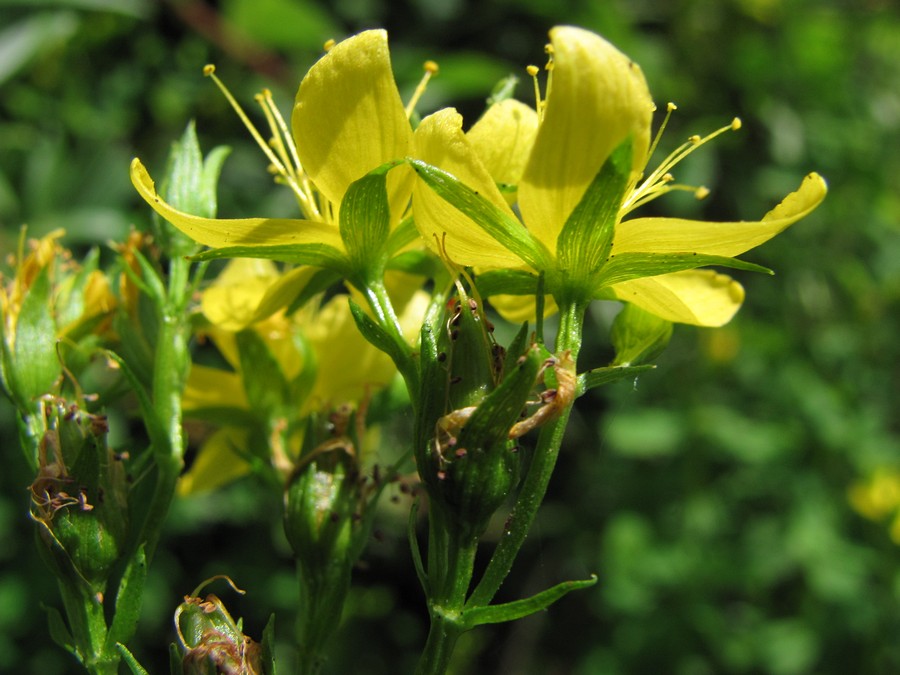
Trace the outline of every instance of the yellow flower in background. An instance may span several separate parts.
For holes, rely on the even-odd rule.
[[[642,180],[651,154],[650,128],[653,105],[642,72],[631,60],[597,35],[578,28],[562,26],[550,31],[552,63],[547,95],[538,112],[520,104],[509,104],[491,113],[490,134],[462,133],[462,118],[451,108],[427,117],[416,131],[417,156],[469,187],[502,221],[518,220],[496,183],[503,181],[496,168],[496,157],[509,157],[515,167],[506,167],[507,175],[521,174],[517,192],[522,224],[518,245],[509,233],[501,242],[420,180],[414,190],[414,218],[427,243],[440,238],[453,261],[483,270],[506,269],[546,273],[548,290],[566,295],[567,285],[584,284],[589,297],[626,300],[670,321],[718,327],[731,319],[743,300],[743,288],[729,276],[690,268],[713,264],[743,265],[729,259],[759,245],[811,212],[823,199],[827,188],[820,176],[811,173],[798,188],[758,222],[720,223],[661,218],[623,219],[631,210],[677,187],[668,171],[682,158],[727,127],[704,139],[693,138]],[[600,172],[611,166],[625,179],[619,198],[612,201],[602,191]],[[630,141],[630,156],[617,156],[616,149]],[[537,134],[527,133],[537,124]]]
[[[889,530],[891,538],[895,543],[900,544],[900,471],[883,468],[874,472],[867,480],[857,482],[848,489],[848,499],[852,507],[861,515],[873,521],[883,521],[890,518]]]
[[[298,423],[312,413],[327,412],[346,404],[355,407],[392,381],[397,371],[390,358],[367,342],[355,327],[346,295],[337,295],[320,306],[313,300],[289,318],[280,307],[274,312],[284,277],[294,275],[302,277],[315,272],[306,266],[283,275],[269,259],[233,259],[201,296],[201,310],[209,325],[202,331],[213,343],[232,370],[193,364],[183,397],[183,409],[188,417],[205,419],[221,425],[204,443],[189,471],[181,479],[179,490],[184,494],[217,488],[249,472],[251,459],[260,457],[259,444],[270,444],[266,451],[276,468],[284,474],[291,470],[303,437]],[[237,333],[248,328],[258,333],[294,392],[294,399],[284,402],[284,412],[292,416],[284,422],[297,430],[289,448],[278,447],[278,443],[261,432],[266,422],[257,418],[243,378]],[[403,312],[400,318],[407,339],[412,343],[428,296],[416,292],[409,280],[392,273],[390,280]],[[249,451],[251,442],[257,444],[257,452]]]

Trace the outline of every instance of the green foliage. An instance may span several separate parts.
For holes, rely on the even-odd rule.
[[[899,80],[900,15],[888,2],[718,0],[452,3],[238,1],[219,2],[220,17],[240,29],[242,40],[222,42],[205,22],[177,11],[178,3],[71,2],[3,3],[0,11],[0,251],[14,252],[20,223],[28,222],[34,236],[65,226],[70,245],[124,241],[131,223],[149,220],[127,181],[128,160],[137,152],[158,164],[192,117],[201,136],[235,148],[220,182],[219,213],[295,215],[289,194],[272,190],[257,155],[200,68],[211,60],[243,101],[263,85],[286,103],[323,42],[377,23],[388,26],[399,81],[414,83],[426,57],[443,66],[419,107],[430,110],[452,103],[474,120],[496,80],[528,63],[542,63],[546,29],[557,22],[579,24],[607,35],[642,66],[659,104],[679,103],[661,147],[741,115],[745,130],[680,167],[679,182],[709,185],[713,194],[704,202],[672,197],[665,208],[720,219],[757,217],[812,168],[828,178],[833,192],[815,215],[760,251],[757,261],[777,271],[776,279],[742,273],[749,299],[733,325],[713,332],[679,327],[657,370],[630,369],[626,381],[582,395],[537,527],[504,588],[547,587],[542,581],[599,574],[598,584],[517,625],[485,631],[460,647],[456,672],[691,673],[878,673],[899,671],[900,551],[883,524],[868,522],[851,510],[845,494],[852,483],[878,467],[900,465],[896,402],[900,368],[900,223]],[[148,577],[148,593],[131,651],[150,673],[167,672],[172,610],[184,589],[227,568],[254,600],[240,610],[248,634],[259,636],[272,611],[279,613],[279,629],[292,621],[292,570],[273,504],[246,482],[222,492],[178,502]],[[18,432],[8,402],[0,400],[0,432],[7,462],[0,479],[0,671],[68,673],[72,656],[48,649],[44,605],[57,605],[55,584],[36,554],[21,495],[33,479],[15,448]],[[386,509],[352,593],[340,639],[353,645],[330,660],[327,672],[412,672],[403,656],[423,643],[425,621],[402,518]],[[597,304],[586,331],[606,334],[611,321]],[[126,421],[115,420],[118,448],[135,441]],[[280,668],[291,671],[285,636],[275,635]],[[610,353],[581,354],[587,362],[609,363]],[[530,101],[530,82],[523,76],[517,96]],[[466,50],[464,57],[442,59],[451,47]],[[55,638],[71,643],[55,618]]]

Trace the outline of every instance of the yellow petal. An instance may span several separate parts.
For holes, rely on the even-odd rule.
[[[403,158],[409,154],[412,132],[392,72],[386,30],[370,30],[338,43],[311,68],[299,87],[292,117],[292,129],[302,166],[318,188],[337,207],[349,185],[373,169],[389,161]],[[391,171],[388,178],[388,188],[395,222],[408,201],[414,175],[408,167],[401,166]]]
[[[473,221],[443,199],[422,181],[417,179],[414,189],[413,206],[414,220],[427,245],[434,250],[438,249],[438,241],[445,241],[447,253],[452,261],[461,265],[476,265],[491,269],[523,266],[521,260],[489,235]],[[448,108],[426,117],[415,131],[416,157],[451,174],[513,218],[515,217],[487,170],[476,155],[462,130],[462,117],[453,109]]]
[[[192,411],[213,408],[233,408],[250,409],[240,376],[236,373],[197,364],[193,364],[186,384],[182,399],[182,404],[185,411]]]
[[[489,300],[491,306],[506,320],[515,324],[520,324],[526,321],[533,323],[536,321],[536,303],[535,296],[521,295],[506,295],[500,294],[491,296]],[[545,296],[543,317],[547,317],[553,315],[559,310],[552,296]]]
[[[306,338],[315,351],[317,370],[316,381],[308,403],[315,409],[323,409],[361,400],[369,393],[389,383],[397,371],[390,358],[370,344],[360,333],[352,317],[346,296],[337,296],[324,305],[303,328]]]
[[[279,278],[278,268],[269,259],[236,258],[230,262],[211,285],[202,293],[201,308],[204,315],[210,322],[225,330],[238,331],[254,323],[259,305],[266,292]]]
[[[536,110],[514,99],[507,99],[488,108],[485,113],[466,134],[468,141],[495,182],[517,187],[522,177],[537,134],[538,120]],[[515,199],[515,194],[503,192],[507,202],[512,203]]]
[[[249,430],[240,428],[225,427],[216,431],[205,443],[188,471],[180,477],[177,489],[179,494],[183,496],[211,491],[227,484],[249,473],[250,467],[247,461],[240,453],[246,449],[249,438]]]
[[[726,275],[719,274],[711,270],[693,270],[631,280],[609,287],[617,299],[629,302],[666,320],[679,323],[715,327],[728,323],[741,306],[744,298],[744,291],[741,285]]]
[[[818,174],[812,173],[805,178],[797,191],[790,194],[776,207],[757,222],[708,222],[666,218],[640,218],[624,221],[616,226],[613,253],[642,252],[666,253],[675,252],[694,252],[733,257],[762,244],[811,212],[821,203],[827,192],[826,182]]]
[[[142,197],[161,217],[186,234],[198,243],[215,248],[234,246],[268,246],[294,244],[326,244],[343,251],[343,247],[337,228],[323,223],[304,220],[259,218],[239,219],[209,219],[191,215],[177,210],[163,200],[156,192],[153,180],[139,159],[135,158],[131,165],[131,178],[134,186]]]
[[[554,62],[544,114],[529,162],[519,188],[519,203],[525,223],[550,251],[555,251],[557,238],[565,222],[612,151],[631,135],[634,146],[634,173],[641,171],[646,160],[653,106],[644,77],[639,67],[604,39],[590,32],[575,27],[556,27],[550,32]]]

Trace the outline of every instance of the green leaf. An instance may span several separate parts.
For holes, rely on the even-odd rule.
[[[238,246],[217,248],[204,251],[191,257],[191,261],[206,261],[218,259],[241,258],[255,258],[268,259],[297,264],[303,264],[330,269],[346,276],[350,270],[347,258],[342,252],[327,244],[313,243],[263,246]]]
[[[387,240],[386,248],[389,255],[393,255],[414,241],[419,237],[419,233],[411,216],[409,216],[401,221],[398,225],[390,234]]]
[[[167,440],[167,430],[157,415],[155,408],[148,392],[137,375],[131,368],[127,361],[114,352],[107,350],[104,354],[116,363],[135,393],[151,444],[157,447],[165,447]]]
[[[641,365],[652,361],[665,349],[673,333],[674,324],[627,302],[614,321],[611,332],[611,341],[617,353],[612,365],[617,366]]]
[[[16,327],[16,335],[12,363],[15,374],[15,381],[18,391],[14,392],[18,399],[30,407],[30,403],[43,394],[49,393],[62,371],[56,351],[56,329],[51,298],[52,289],[48,269],[44,267],[35,279],[22,303]]]
[[[419,504],[418,500],[414,500],[411,506],[408,519],[407,535],[417,577],[426,596],[430,596],[428,577],[424,567],[423,560],[416,533],[416,526]]]
[[[309,301],[335,284],[341,279],[341,275],[329,269],[322,269],[315,272],[302,289],[291,301],[287,306],[285,313],[289,316],[303,307]]]
[[[415,171],[436,193],[467,216],[492,237],[531,267],[538,270],[544,269],[548,266],[551,256],[541,243],[517,220],[513,218],[449,173],[419,160],[408,160]]]
[[[191,120],[181,138],[172,145],[161,191],[171,206],[183,212],[206,218],[214,218],[217,210],[216,188],[222,164],[231,150],[223,146],[215,149],[204,164],[194,124]],[[164,250],[172,257],[193,254],[199,249],[198,244],[158,215],[154,219],[156,234],[160,239]]]
[[[116,643],[115,647],[120,654],[133,675],[149,675],[148,671],[142,667],[135,657],[127,648],[123,643]]]
[[[595,280],[594,284],[595,292],[599,289],[629,280],[694,269],[712,265],[772,275],[774,273],[768,268],[731,257],[686,252],[684,253],[624,253],[610,257]]]
[[[528,350],[515,367],[501,382],[478,406],[459,434],[459,446],[469,448],[488,448],[508,438],[509,429],[518,421],[523,408],[534,386],[540,367],[544,360],[544,355],[540,349],[534,348]]]
[[[482,273],[477,276],[477,285],[479,291],[484,298],[500,294],[521,295],[535,295],[537,291],[539,276],[522,270],[496,270]]]
[[[261,419],[270,419],[284,409],[290,402],[290,388],[279,363],[264,340],[255,330],[246,329],[236,333],[235,338],[238,349],[242,379],[249,404]]]
[[[271,614],[269,619],[263,631],[261,644],[262,648],[261,660],[264,675],[275,675],[276,671],[275,658],[275,615]]]
[[[398,345],[388,332],[380,326],[364,311],[362,307],[349,298],[350,310],[357,327],[363,336],[375,347],[390,356],[395,363],[401,363],[408,357],[402,346]]]
[[[140,616],[144,587],[147,571],[147,562],[143,543],[130,559],[120,582],[116,598],[115,611],[106,642],[108,651],[116,644],[129,642],[134,634]]]
[[[612,246],[617,218],[630,177],[633,153],[630,136],[614,150],[599,171],[570,215],[558,237],[557,248],[557,266],[567,275],[567,281],[586,285],[591,283],[591,278],[603,265],[609,255]]]
[[[54,607],[46,606],[41,607],[47,612],[48,624],[48,628],[51,639],[59,646],[65,650],[77,656],[78,654],[74,639],[59,610]]]
[[[656,365],[647,365],[604,367],[589,371],[579,376],[578,396],[595,387],[613,383],[631,377],[635,377],[644,372],[655,369]]]
[[[571,591],[590,587],[597,583],[597,575],[592,575],[590,579],[585,580],[564,582],[537,594],[529,598],[502,604],[468,608],[464,610],[462,622],[466,631],[480,625],[502,623],[520,619],[545,609]]]
[[[353,268],[359,272],[364,280],[370,281],[381,276],[386,260],[386,242],[389,234],[390,212],[386,183],[387,171],[398,163],[392,162],[376,169],[354,182],[349,186],[342,200],[340,210],[340,233]]]

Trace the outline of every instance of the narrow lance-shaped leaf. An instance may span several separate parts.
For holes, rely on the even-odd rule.
[[[545,609],[571,591],[591,587],[598,581],[595,574],[589,579],[585,580],[564,582],[537,594],[529,598],[502,604],[467,608],[464,612],[462,622],[466,630],[473,628],[479,625],[502,623],[520,619]]]
[[[16,336],[12,363],[18,390],[15,394],[26,405],[40,396],[49,392],[61,372],[61,368],[56,351],[56,328],[52,312],[51,292],[52,288],[47,268],[43,268],[35,279],[22,303],[16,327]]]
[[[568,218],[558,238],[557,247],[558,267],[574,277],[576,282],[587,283],[591,275],[601,267],[607,258],[612,247],[617,217],[630,176],[633,152],[631,139],[627,138],[616,148],[603,165]]]
[[[494,239],[534,269],[545,269],[551,256],[541,243],[534,238],[521,223],[511,217],[450,174],[436,167],[419,160],[408,160],[419,176],[440,196],[471,219]]]
[[[596,290],[629,280],[712,266],[725,267],[772,275],[771,270],[762,266],[733,258],[722,256],[686,252],[684,253],[625,253],[611,257],[596,279],[594,288]]]

